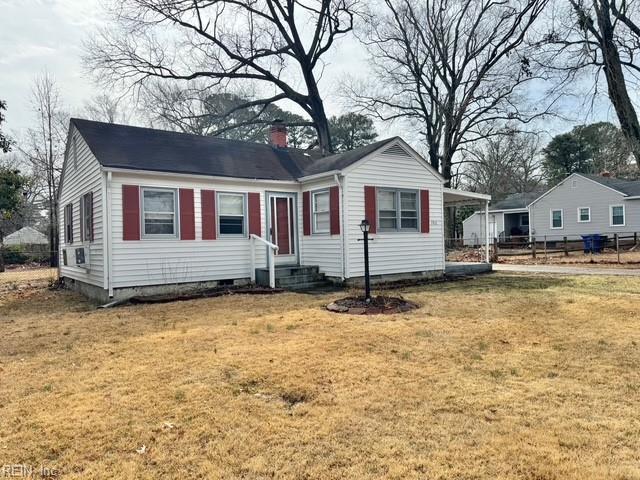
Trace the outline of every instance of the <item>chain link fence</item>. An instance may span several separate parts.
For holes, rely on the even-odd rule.
[[[58,271],[57,267],[53,268],[50,265],[51,254],[48,245],[12,245],[0,247],[0,287],[9,287],[23,284],[27,284],[35,281],[53,283],[57,281],[58,277]]]

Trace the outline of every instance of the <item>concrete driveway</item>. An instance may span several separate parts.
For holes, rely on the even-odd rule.
[[[493,263],[493,271],[519,272],[530,273],[547,273],[573,275],[589,275],[622,276],[640,276],[640,268],[623,268],[580,266],[564,265],[525,265],[505,264]]]

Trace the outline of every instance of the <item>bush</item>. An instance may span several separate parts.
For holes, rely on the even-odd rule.
[[[49,259],[48,246],[36,245],[27,246],[25,245],[4,246],[0,251],[3,256],[6,265],[20,265],[31,262],[43,263]]]

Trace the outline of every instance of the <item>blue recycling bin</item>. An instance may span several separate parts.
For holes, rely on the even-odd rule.
[[[590,235],[582,235],[583,242],[584,246],[583,253],[591,253],[589,252],[597,253],[601,253],[603,249],[606,242],[607,237],[602,235],[596,234]]]
[[[605,246],[607,238],[606,236],[596,234],[592,236],[592,244],[593,252],[596,253],[601,253]]]

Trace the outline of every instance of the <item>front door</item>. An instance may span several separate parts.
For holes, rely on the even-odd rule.
[[[275,258],[276,265],[289,264],[297,264],[298,259],[297,250],[295,193],[268,193],[267,211],[269,239],[272,243],[276,244],[279,248]]]

